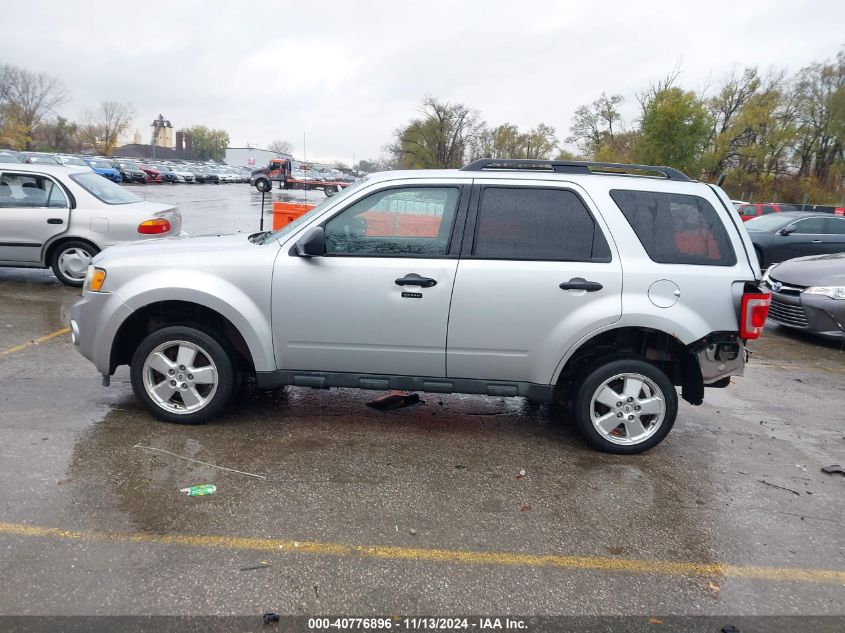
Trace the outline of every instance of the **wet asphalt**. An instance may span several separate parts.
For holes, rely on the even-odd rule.
[[[845,615],[845,476],[823,474],[820,467],[845,461],[845,349],[842,344],[796,335],[772,325],[752,347],[753,357],[744,378],[736,378],[729,389],[707,391],[704,406],[681,404],[676,426],[661,445],[643,456],[607,456],[587,448],[554,407],[516,399],[422,393],[419,405],[384,413],[365,406],[377,392],[291,388],[243,395],[222,419],[201,427],[174,426],[153,419],[133,400],[126,366],[103,388],[95,368],[75,351],[67,334],[6,352],[66,326],[79,291],[61,286],[48,271],[0,270],[0,614],[349,614],[580,614]],[[151,200],[178,202],[189,234],[257,230],[260,196],[246,185],[135,187]],[[188,498],[179,489],[200,482],[216,484],[216,495]],[[219,470],[179,456],[239,471]]]

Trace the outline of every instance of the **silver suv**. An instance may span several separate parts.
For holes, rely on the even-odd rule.
[[[599,450],[635,454],[658,444],[672,428],[678,409],[677,385],[685,401],[701,404],[705,386],[724,387],[745,368],[745,341],[760,336],[771,296],[758,288],[759,266],[748,236],[724,191],[666,167],[571,162],[484,159],[458,170],[386,172],[374,175],[329,199],[279,231],[138,243],[109,249],[95,258],[70,324],[74,343],[108,380],[118,365],[129,364],[134,393],[159,419],[198,424],[220,414],[244,379],[266,390],[285,385],[520,396],[539,401],[564,400],[587,441]]]

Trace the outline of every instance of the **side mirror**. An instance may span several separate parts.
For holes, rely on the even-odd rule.
[[[783,236],[787,236],[794,232],[795,231],[797,227],[793,225],[782,228],[779,232],[779,234]]]
[[[299,256],[304,257],[312,257],[326,255],[325,233],[323,227],[315,227],[309,231],[301,238],[296,242],[296,251]]]

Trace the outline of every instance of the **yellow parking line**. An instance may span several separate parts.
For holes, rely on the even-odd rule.
[[[0,534],[28,537],[56,538],[66,540],[173,545],[203,548],[308,554],[325,556],[465,564],[481,564],[507,566],[548,567],[589,571],[603,571],[654,574],[670,576],[722,576],[743,579],[845,584],[845,571],[817,569],[769,567],[710,563],[680,562],[585,556],[571,556],[398,547],[394,546],[367,546],[320,542],[205,535],[160,535],[145,533],[114,533],[90,531],[76,531],[14,523],[0,522]]]
[[[70,327],[66,327],[28,342],[0,351],[0,357],[4,357],[11,354],[21,351],[31,346],[36,345],[70,332]]]

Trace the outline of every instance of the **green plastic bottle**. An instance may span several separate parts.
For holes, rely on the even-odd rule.
[[[217,489],[215,485],[207,484],[203,484],[199,485],[193,486],[179,490],[187,494],[187,495],[192,497],[209,495],[215,493]]]

